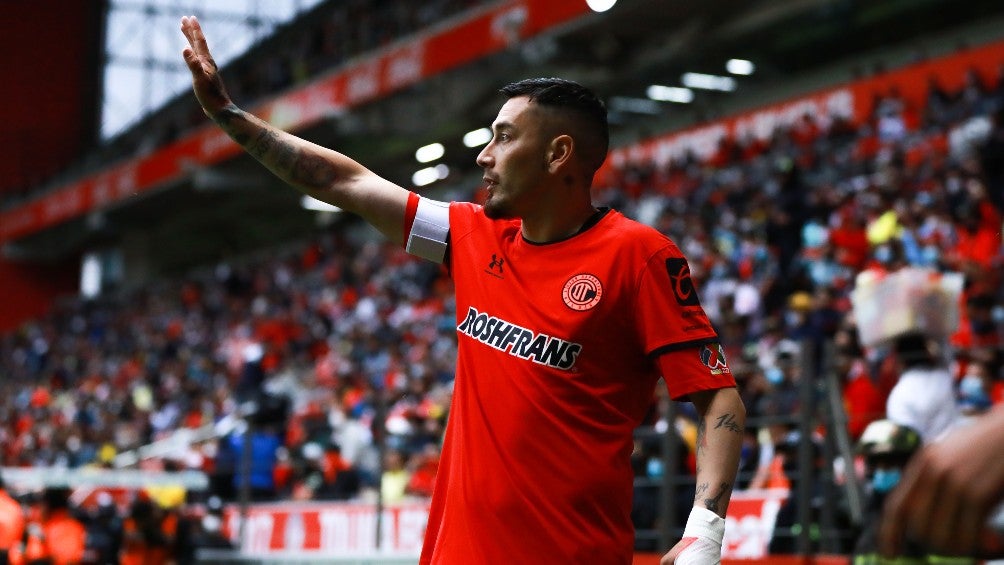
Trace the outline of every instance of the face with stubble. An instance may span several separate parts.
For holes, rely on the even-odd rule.
[[[489,195],[484,205],[484,213],[490,218],[521,218],[535,209],[540,200],[542,184],[547,174],[547,141],[542,123],[546,120],[539,108],[526,97],[514,97],[504,104],[492,126],[493,138],[477,157],[477,163],[484,171],[484,179]]]

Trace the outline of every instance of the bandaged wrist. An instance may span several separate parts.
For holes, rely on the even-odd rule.
[[[723,540],[725,528],[725,520],[714,512],[704,508],[694,507],[690,514],[685,527],[683,537],[698,537],[708,539],[720,545]]]

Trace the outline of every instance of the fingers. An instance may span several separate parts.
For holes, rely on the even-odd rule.
[[[983,517],[987,512],[977,502],[977,506],[969,508],[963,508],[956,522],[956,535],[945,548],[952,554],[971,555],[978,549],[979,537],[985,527]]]
[[[206,39],[200,24],[195,16],[185,16],[181,18],[181,29],[196,57],[211,60],[211,57]]]
[[[200,68],[200,64],[198,59],[195,55],[191,48],[185,48],[182,53],[183,58],[190,70],[194,72]]]
[[[879,537],[879,547],[881,554],[887,557],[900,554],[905,535],[908,519],[913,511],[912,503],[916,503],[918,496],[930,494],[922,491],[915,494],[920,472],[916,459],[907,467],[900,483],[889,495],[885,502]]]
[[[960,534],[959,523],[963,510],[958,496],[953,492],[947,479],[944,475],[935,475],[924,488],[933,494],[923,500],[927,504],[917,507],[911,517],[911,522],[907,528],[908,537],[914,540],[922,542],[927,547],[939,552],[944,552],[957,543]],[[913,516],[925,516],[925,520],[918,520]]]

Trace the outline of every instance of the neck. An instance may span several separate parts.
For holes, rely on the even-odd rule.
[[[559,213],[537,217],[523,217],[522,222],[522,236],[529,241],[536,243],[546,243],[565,239],[579,232],[597,210],[589,201],[584,204],[567,210],[563,210]]]

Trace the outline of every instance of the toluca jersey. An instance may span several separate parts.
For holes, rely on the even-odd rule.
[[[422,559],[422,563],[631,563],[634,535],[630,517],[633,477],[630,462],[634,430],[650,407],[660,370],[674,399],[696,391],[735,386],[714,331],[701,306],[684,257],[669,238],[610,209],[572,238],[539,245],[522,238],[519,220],[490,220],[476,204],[452,203],[449,209],[449,246],[447,260],[456,288],[458,359],[453,398]]]

